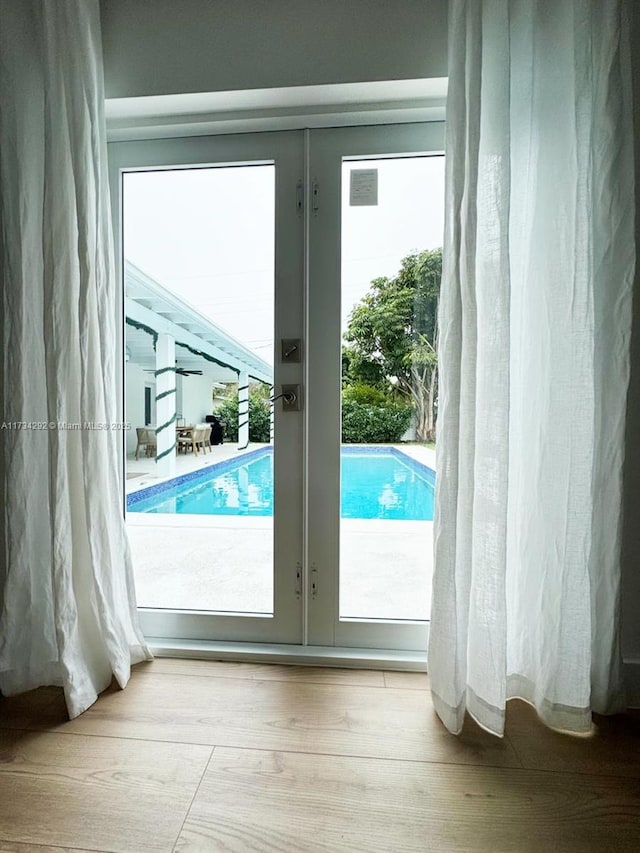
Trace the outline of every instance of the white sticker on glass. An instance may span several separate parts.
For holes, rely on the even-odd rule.
[[[352,169],[350,173],[350,206],[376,206],[378,203],[378,169]]]

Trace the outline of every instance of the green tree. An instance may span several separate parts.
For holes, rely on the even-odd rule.
[[[343,349],[343,371],[345,386],[360,382],[384,392],[391,399],[402,400],[412,404],[416,420],[416,434],[419,441],[433,441],[435,437],[437,382],[438,307],[442,269],[442,250],[438,248],[409,255],[402,260],[400,272],[392,278],[382,277],[373,281],[368,292],[352,311],[345,337],[346,344]]]

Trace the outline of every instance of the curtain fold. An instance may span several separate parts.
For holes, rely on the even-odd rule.
[[[151,657],[138,625],[131,563],[123,516],[117,464],[115,357],[117,307],[106,159],[106,134],[98,0],[0,0],[0,188],[3,369],[0,390],[3,511],[0,515],[0,689],[5,696],[44,685],[62,685],[71,718],[86,710],[115,677],[124,688],[132,664]]]
[[[632,128],[627,11],[624,0],[450,0],[445,237],[440,315],[440,371],[434,573],[429,665],[435,708],[449,730],[460,732],[466,710],[488,731],[503,734],[506,700],[516,696],[531,702],[548,725],[578,732],[590,730],[592,711],[606,713],[623,708],[619,641],[620,529],[624,423],[628,379],[632,283],[635,263]]]

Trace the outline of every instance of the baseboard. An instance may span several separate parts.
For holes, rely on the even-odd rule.
[[[629,708],[640,708],[640,659],[625,659],[623,666],[624,678],[627,695],[627,703]]]
[[[181,640],[170,640],[147,637],[147,641],[154,656],[164,657],[272,663],[281,663],[312,666],[334,666],[352,668],[367,668],[406,671],[426,671],[426,657],[424,652],[391,650],[303,646],[279,644],[239,643]]]

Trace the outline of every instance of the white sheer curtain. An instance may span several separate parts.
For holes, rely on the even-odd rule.
[[[442,293],[434,585],[429,660],[435,708],[449,730],[459,732],[466,709],[490,732],[503,733],[506,700],[518,696],[532,703],[548,725],[578,732],[590,729],[592,712],[616,711],[622,703],[619,651],[619,578],[621,480],[634,257],[632,139],[626,10],[621,0],[451,0],[450,19],[446,216]]]
[[[108,194],[98,0],[0,0],[0,152],[1,278],[4,320],[2,331],[3,359],[1,394],[2,511],[0,515],[0,689],[5,696],[42,685],[63,685],[71,718],[88,708],[114,676],[122,687],[128,682],[131,664],[150,657],[137,623],[130,558],[123,520],[117,474],[115,416],[115,283]],[[79,424],[79,429],[65,429],[62,424]]]

